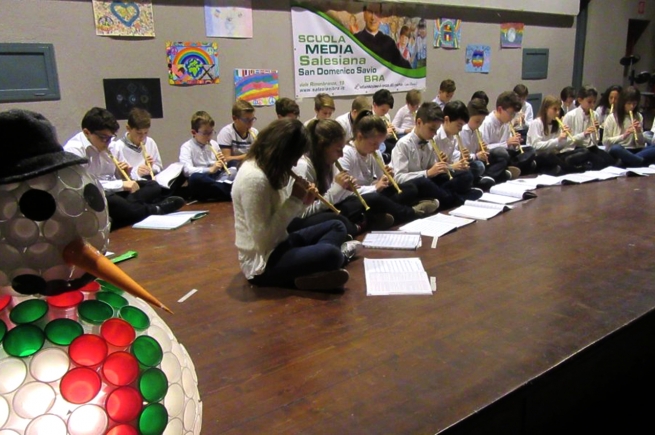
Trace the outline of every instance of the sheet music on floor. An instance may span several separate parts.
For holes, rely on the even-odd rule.
[[[424,218],[415,220],[399,228],[400,230],[410,232],[417,232],[426,237],[440,237],[457,229],[456,225],[450,223],[442,222],[435,220],[431,220],[431,218]]]
[[[503,195],[499,195],[485,192],[478,200],[481,201],[493,203],[498,204],[505,204],[505,205],[520,201],[521,201],[521,198],[511,197]]]
[[[529,191],[537,188],[533,185],[521,185],[513,183],[505,182],[507,183],[496,184],[490,188],[489,193],[500,195],[508,196],[523,199],[535,198],[536,194]]]
[[[376,249],[390,249],[415,250],[421,246],[421,233],[419,232],[391,231],[372,231],[374,232],[367,233],[363,241],[363,245],[365,248]]]
[[[374,259],[364,258],[364,262],[367,291],[367,295],[371,296],[390,295],[432,295],[432,289],[429,278],[422,264],[420,258],[414,257],[410,258],[382,259]]]
[[[466,200],[463,205],[448,212],[452,215],[481,220],[487,220],[503,212],[511,209],[512,207],[508,205],[489,203],[491,202],[473,201]]]

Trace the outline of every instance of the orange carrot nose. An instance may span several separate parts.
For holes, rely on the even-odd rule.
[[[64,249],[62,256],[64,260],[69,264],[79,267],[87,272],[116,286],[124,290],[133,296],[138,297],[152,305],[160,308],[172,314],[173,312],[108,259],[92,246],[81,239],[77,239],[68,244]]]

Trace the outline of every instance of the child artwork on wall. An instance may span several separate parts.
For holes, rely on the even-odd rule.
[[[251,0],[205,0],[205,17],[206,37],[252,38],[253,33]]]
[[[434,33],[434,42],[433,44],[434,48],[459,49],[461,41],[461,20],[449,18],[440,18],[435,20]]]
[[[465,59],[465,71],[472,73],[489,73],[490,67],[491,47],[486,45],[467,45]]]
[[[218,51],[218,45],[215,43],[191,42],[167,42],[166,49],[169,72],[169,84],[174,85],[192,85],[215,84],[220,82],[219,74]]]
[[[103,36],[151,37],[155,36],[153,11],[151,0],[129,1],[93,0],[92,1],[95,20],[96,35]]]
[[[236,99],[241,99],[249,102],[254,106],[273,106],[279,97],[278,70],[242,69],[235,69],[234,74],[235,91]]]
[[[522,44],[522,40],[524,31],[524,23],[502,23],[500,35],[501,45],[502,48],[521,48]]]

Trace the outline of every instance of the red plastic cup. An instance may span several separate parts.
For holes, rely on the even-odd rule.
[[[110,418],[119,423],[127,423],[136,419],[141,412],[143,404],[143,399],[140,393],[135,388],[127,386],[123,386],[116,389],[109,393],[106,399],[105,408]]]
[[[126,424],[120,424],[116,426],[115,426],[108,431],[106,435],[139,435],[139,433],[137,429],[133,426]]]
[[[109,346],[109,352],[111,353],[117,351],[126,349],[132,344],[135,339],[136,335],[135,329],[125,320],[117,318],[112,318],[104,321],[100,328],[100,334],[106,341]]]
[[[90,334],[83,334],[72,341],[69,348],[69,355],[71,359],[76,365],[81,366],[95,368],[99,366],[105,359],[108,353],[108,347],[106,341],[101,337]]]
[[[85,367],[79,367],[71,370],[63,376],[60,385],[60,390],[63,398],[71,403],[78,404],[84,404],[96,397],[100,390],[102,384],[100,377],[96,371]]]
[[[104,362],[102,369],[102,374],[108,383],[119,387],[128,385],[135,381],[139,375],[139,365],[135,357],[127,352],[119,351],[109,355]]]

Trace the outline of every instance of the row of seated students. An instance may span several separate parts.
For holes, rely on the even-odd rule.
[[[234,200],[236,243],[244,276],[256,284],[324,290],[342,287],[349,277],[343,267],[361,248],[360,243],[352,239],[363,231],[386,228],[477,198],[490,186],[525,173],[540,171],[581,171],[617,163],[618,158],[628,165],[631,157],[647,164],[653,149],[644,145],[639,113],[632,122],[626,114],[634,112],[640,96],[634,87],[619,92],[614,113],[606,117],[604,143],[609,145],[609,155],[591,141],[600,124],[585,118],[595,102],[596,91],[585,87],[578,92],[578,106],[558,122],[561,100],[546,96],[537,117],[529,122],[527,146],[521,146],[521,136],[512,130],[518,116],[527,115],[525,100],[515,91],[502,92],[491,112],[483,99],[472,99],[467,105],[457,100],[421,103],[414,117],[414,126],[408,132],[389,125],[388,111],[393,107],[393,96],[387,91],[375,93],[370,110],[367,98],[357,97],[350,112],[339,118],[340,122],[329,119],[335,108],[326,94],[317,96],[315,108],[317,116],[305,126],[292,121],[299,116],[298,104],[286,98],[279,101],[278,120],[259,133],[252,126],[255,121],[254,108],[242,100],[233,106],[232,122],[223,128],[215,141],[214,120],[205,112],[194,113],[191,124],[191,139],[181,146],[180,157],[189,191],[196,199]],[[126,135],[111,142],[119,127],[114,117],[104,109],[94,108],[83,117],[82,131],[68,142],[64,149],[89,159],[88,169],[105,187],[113,228],[131,224],[150,214],[168,213],[181,207],[185,201],[147,178],[163,167],[154,141],[147,136],[150,119],[146,112],[135,110],[130,116]],[[317,243],[335,246],[339,252],[320,246],[332,256],[331,262],[295,248],[316,249]],[[395,134],[398,138],[390,154],[390,165],[381,164],[384,141]],[[312,263],[293,268],[287,265],[288,256]],[[118,164],[104,151],[110,147]],[[143,145],[147,149],[148,163],[143,159]],[[333,214],[326,202],[341,212]],[[120,171],[130,175],[121,182]]]

